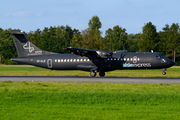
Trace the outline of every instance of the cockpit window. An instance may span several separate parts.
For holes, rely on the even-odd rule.
[[[166,58],[166,56],[162,54],[161,56],[162,58]]]
[[[161,55],[157,55],[155,58],[159,58],[157,59],[161,58]]]
[[[160,55],[156,55],[155,59],[156,58],[158,58],[158,59],[162,58],[166,58],[166,56],[162,54]]]

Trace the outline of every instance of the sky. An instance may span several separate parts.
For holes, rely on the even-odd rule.
[[[178,23],[180,26],[180,0],[2,0],[0,6],[0,28],[5,29],[11,28],[14,29],[19,29],[26,32],[34,31],[38,29],[42,30],[46,27],[55,26],[59,26],[63,25],[64,26],[69,25],[73,29],[79,29],[80,31],[84,30],[88,27],[88,23],[91,18],[96,15],[99,17],[103,27],[99,30],[102,32],[102,36],[104,36],[106,31],[110,28],[113,29],[114,26],[118,25],[123,28],[125,28],[127,33],[130,34],[132,33],[135,34],[142,32],[142,28],[146,23],[151,22],[156,26],[157,31],[162,31],[162,28],[167,24],[171,25],[173,23]]]

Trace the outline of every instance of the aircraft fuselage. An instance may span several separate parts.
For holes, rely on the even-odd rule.
[[[53,54],[47,55],[33,56],[22,58],[12,58],[12,62],[13,61],[21,63],[28,64],[36,66],[54,70],[78,70],[89,71],[95,68],[98,72],[101,68],[105,71],[109,71],[119,69],[159,69],[171,67],[174,63],[173,61],[167,58],[162,54],[157,52],[153,53],[149,52],[147,53],[114,53],[112,57],[106,58],[90,58],[83,56],[71,54]]]

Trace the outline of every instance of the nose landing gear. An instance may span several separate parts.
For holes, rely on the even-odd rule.
[[[160,70],[164,71],[161,73],[164,75],[166,75],[166,71],[165,73],[166,68],[164,68]]]
[[[162,74],[165,75],[166,75],[166,72],[164,70]]]

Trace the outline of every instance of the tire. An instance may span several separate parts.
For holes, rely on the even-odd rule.
[[[164,75],[166,75],[166,72],[161,73]]]
[[[105,76],[105,72],[101,71],[100,70],[99,75],[100,77],[104,77]]]
[[[95,77],[96,76],[96,72],[92,71],[91,70],[90,75],[91,77]]]

